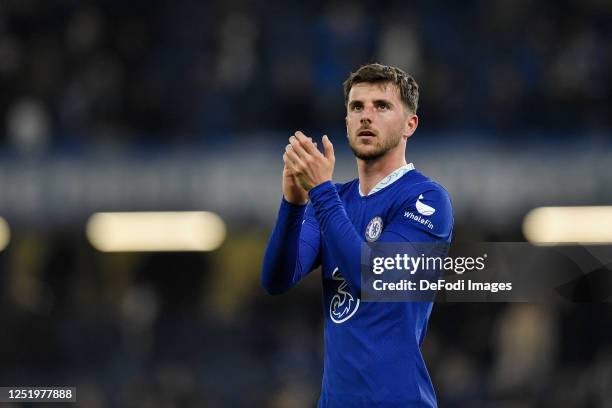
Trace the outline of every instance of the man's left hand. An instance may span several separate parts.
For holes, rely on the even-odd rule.
[[[286,151],[283,157],[284,161],[293,171],[300,185],[307,191],[320,184],[332,179],[335,162],[333,146],[326,134],[322,139],[324,151],[322,154],[317,148],[316,144],[312,142],[312,139],[306,136],[302,132],[298,131],[289,138],[289,143],[286,147]]]

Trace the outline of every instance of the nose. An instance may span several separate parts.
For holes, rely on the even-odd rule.
[[[361,113],[360,122],[362,125],[368,123],[366,124],[371,124],[372,120],[373,109],[367,106],[362,109]]]

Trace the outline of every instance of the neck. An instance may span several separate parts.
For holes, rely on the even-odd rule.
[[[403,150],[398,149],[397,151],[391,151],[386,155],[375,160],[367,160],[357,159],[357,164],[361,193],[366,195],[385,177],[397,169],[407,164]]]

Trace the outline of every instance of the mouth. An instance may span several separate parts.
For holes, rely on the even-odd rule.
[[[358,138],[359,137],[363,137],[367,138],[370,137],[375,137],[376,135],[373,131],[369,130],[362,130],[357,133]]]

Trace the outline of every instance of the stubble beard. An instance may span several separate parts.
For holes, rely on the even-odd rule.
[[[382,140],[383,141],[376,140],[375,147],[374,149],[370,149],[367,151],[359,151],[359,148],[355,146],[354,139],[349,137],[349,145],[354,155],[359,159],[366,161],[374,161],[379,159],[384,156],[391,150],[397,147],[402,139],[401,134],[396,136],[390,136]]]

